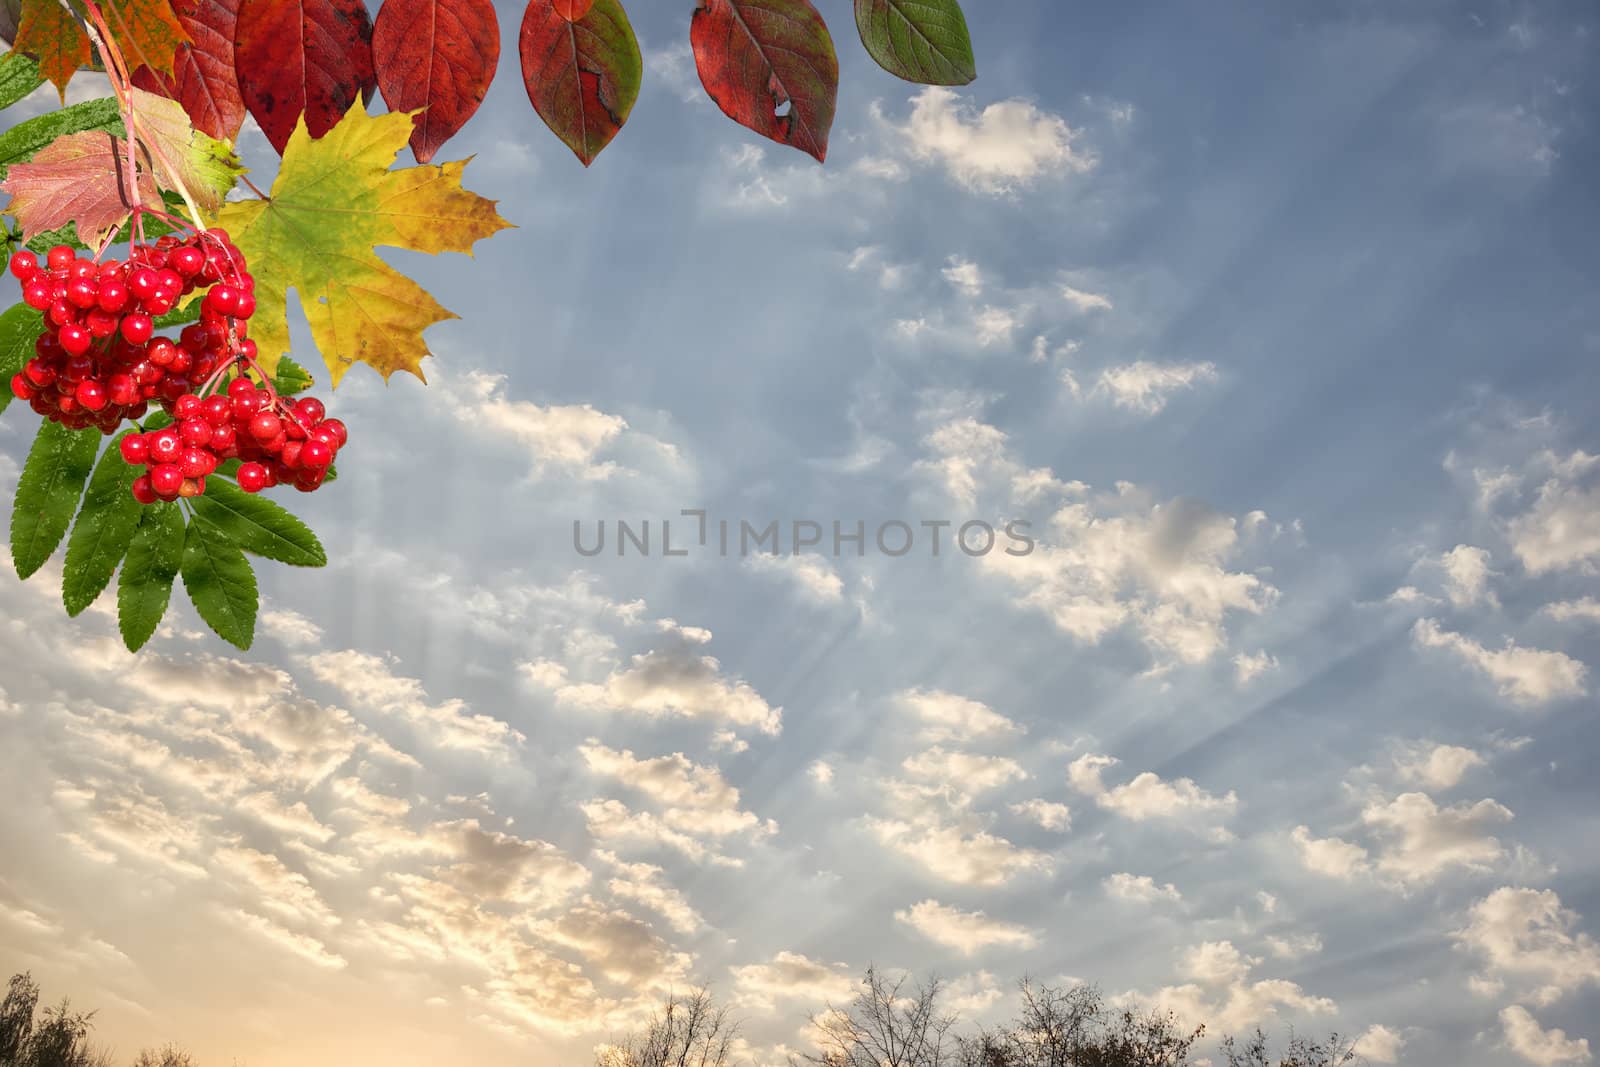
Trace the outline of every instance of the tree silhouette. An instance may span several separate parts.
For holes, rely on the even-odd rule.
[[[845,1008],[830,1007],[826,1012],[811,1017],[819,1051],[802,1059],[816,1067],[948,1067],[957,1048],[950,1032],[958,1020],[939,1005],[944,986],[936,976],[913,986],[905,976],[891,979],[875,967],[869,967],[853,1000]]]
[[[717,1005],[708,988],[702,987],[687,994],[671,994],[642,1030],[615,1044],[601,1048],[596,1055],[596,1067],[729,1067],[733,1046],[738,1034],[738,1023],[731,1019],[728,1007]],[[173,1065],[162,1063],[154,1067],[190,1067],[186,1063]]]

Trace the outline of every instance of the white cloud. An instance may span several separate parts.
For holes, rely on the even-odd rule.
[[[1507,529],[1513,548],[1528,571],[1536,575],[1558,570],[1577,569],[1584,573],[1592,573],[1600,553],[1600,485],[1579,485],[1600,467],[1600,458],[1576,452],[1564,459],[1550,454],[1539,457],[1554,474],[1540,487],[1535,503],[1527,512],[1512,519]]]
[[[815,961],[802,954],[782,950],[770,962],[732,967],[736,1001],[744,1007],[766,1013],[774,1012],[781,1001],[796,1001],[815,1006],[848,1000],[855,992],[856,980],[849,970],[841,965]]]
[[[314,937],[294,931],[274,921],[241,909],[230,909],[225,916],[233,928],[246,930],[319,968],[333,970],[343,970],[348,962],[341,956],[330,950],[326,944]]]
[[[1161,1011],[1170,1011],[1191,1024],[1203,1023],[1219,1032],[1240,1032],[1276,1016],[1280,1009],[1303,1015],[1327,1015],[1338,1011],[1334,1001],[1308,994],[1296,983],[1282,979],[1252,979],[1251,973],[1260,960],[1245,956],[1229,941],[1203,943],[1184,952],[1180,967],[1190,981],[1182,985],[1165,987],[1147,996],[1128,995],[1116,999],[1123,1004],[1145,1001]]]
[[[844,583],[838,572],[820,556],[770,553],[755,553],[745,558],[744,565],[754,572],[778,576],[792,583],[806,598],[819,603],[839,603],[844,597]]]
[[[1556,1065],[1589,1063],[1592,1059],[1588,1039],[1569,1039],[1564,1030],[1558,1028],[1544,1029],[1527,1009],[1519,1005],[1511,1005],[1501,1010],[1500,1016],[1507,1047],[1525,1060],[1540,1067],[1556,1067]]]
[[[1369,871],[1369,857],[1365,848],[1337,837],[1315,838],[1306,825],[1295,827],[1291,837],[1299,852],[1303,865],[1314,873],[1341,880],[1349,880]]]
[[[1400,795],[1388,803],[1374,802],[1363,809],[1362,818],[1385,842],[1377,858],[1377,870],[1406,884],[1430,882],[1447,869],[1458,866],[1477,871],[1487,870],[1505,854],[1500,842],[1487,832],[1490,827],[1512,821],[1512,811],[1491,799],[1441,808],[1426,794],[1412,792]]]
[[[577,750],[590,770],[638,791],[663,805],[663,819],[668,826],[690,834],[717,837],[753,831],[759,834],[775,832],[776,824],[765,823],[752,813],[740,809],[740,792],[727,782],[718,768],[696,764],[680,753],[648,759],[638,759],[632,752],[611,749],[592,739]]]
[[[1108,397],[1115,406],[1146,415],[1154,415],[1161,412],[1175,393],[1203,384],[1215,382],[1219,377],[1214,363],[1158,364],[1141,360],[1127,365],[1108,368],[1101,372],[1095,391]]]
[[[646,863],[630,863],[605,850],[600,850],[596,857],[611,866],[615,872],[606,885],[614,897],[634,902],[662,916],[676,931],[686,934],[697,933],[704,925],[704,920],[681,891],[664,881],[662,868]]]
[[[982,702],[938,689],[911,689],[897,694],[897,701],[922,722],[922,738],[931,741],[966,741],[1013,736],[1023,732],[1023,728]]]
[[[902,761],[902,769],[916,781],[913,790],[922,796],[940,796],[955,807],[966,807],[979,795],[1027,778],[1028,774],[1019,763],[1007,757],[992,756],[949,750],[936,746]]]
[[[912,112],[903,124],[886,117],[880,105],[874,104],[874,116],[900,139],[903,150],[915,161],[940,164],[953,179],[971,191],[996,197],[1029,187],[1042,178],[1087,171],[1096,164],[1093,155],[1074,147],[1077,134],[1063,119],[1019,98],[993,103],[980,110],[968,99],[946,87],[928,86],[911,98]]]
[[[832,765],[823,760],[815,760],[808,766],[807,773],[816,785],[825,788],[833,783],[835,776],[835,771]]]
[[[1067,303],[1080,312],[1087,312],[1099,310],[1109,311],[1113,309],[1112,301],[1104,295],[1079,289],[1069,285],[1064,285],[1061,291],[1061,296]]]
[[[1446,590],[1451,603],[1458,608],[1464,608],[1483,602],[1495,604],[1495,598],[1488,588],[1489,579],[1496,573],[1490,567],[1490,553],[1485,549],[1464,545],[1459,545],[1442,555],[1440,562],[1446,574]]]
[[[1579,599],[1554,603],[1545,606],[1544,613],[1559,621],[1583,620],[1592,622],[1600,621],[1600,600],[1593,597],[1587,597]]]
[[[1399,754],[1396,759],[1396,769],[1402,779],[1417,782],[1431,789],[1446,790],[1456,786],[1470,770],[1487,765],[1484,757],[1472,749],[1453,745],[1436,744],[1414,747]]]
[[[613,799],[595,799],[580,805],[590,833],[599,840],[610,842],[632,842],[673,849],[696,863],[708,861],[722,866],[741,867],[743,862],[717,854],[698,837],[674,828],[652,813],[634,811],[620,801]]]
[[[1170,882],[1160,886],[1149,876],[1136,876],[1126,872],[1120,872],[1104,878],[1102,885],[1108,895],[1124,900],[1153,905],[1160,902],[1181,903],[1183,898],[1179,890]]]
[[[1375,1024],[1367,1029],[1357,1040],[1352,1047],[1352,1053],[1374,1064],[1393,1064],[1399,1062],[1399,1057],[1406,1044],[1404,1036],[1398,1031],[1386,1026]]]
[[[1563,906],[1558,895],[1553,891],[1502,886],[1471,907],[1468,924],[1453,936],[1484,959],[1490,981],[1520,980],[1529,987],[1537,1004],[1548,1004],[1587,985],[1600,983],[1600,945],[1578,927],[1581,917]]]
[[[1279,664],[1276,658],[1263,650],[1253,654],[1237,653],[1233,659],[1236,681],[1240,687],[1248,686],[1259,677],[1278,668]]]
[[[1065,832],[1071,829],[1071,809],[1065,804],[1038,799],[1031,799],[1018,803],[1012,804],[1009,809],[1013,814],[1026,819],[1049,831]]]
[[[1561,652],[1520,647],[1509,638],[1503,649],[1491,650],[1461,634],[1443,630],[1434,619],[1421,619],[1413,627],[1413,638],[1419,646],[1447,650],[1484,674],[1495,683],[1500,694],[1517,705],[1529,707],[1586,694],[1587,666]]]
[[[1191,779],[1181,778],[1168,782],[1153,772],[1142,772],[1126,783],[1110,788],[1103,781],[1103,771],[1121,763],[1114,757],[1090,754],[1078,758],[1069,766],[1068,775],[1071,785],[1080,792],[1092,797],[1098,806],[1134,821],[1146,821],[1154,819],[1189,820],[1218,816],[1225,819],[1237,810],[1238,798],[1234,792],[1219,796],[1206,792]],[[1212,833],[1224,833],[1218,825]]]
[[[896,911],[895,918],[929,939],[970,957],[987,948],[1000,945],[1029,950],[1037,945],[1037,936],[1025,927],[987,916],[983,911],[962,911],[930,899],[919,902],[910,908]]]
[[[303,661],[314,676],[357,704],[401,718],[443,746],[506,758],[526,737],[506,723],[489,716],[472,712],[462,700],[454,699],[431,704],[420,680],[396,674],[394,660],[351,650],[312,654]]]
[[[955,884],[989,887],[1004,885],[1020,873],[1050,870],[1049,858],[1044,853],[1020,847],[985,830],[968,830],[959,826],[923,821],[919,823],[889,819],[867,819],[866,826],[879,842],[913,861],[929,874]]]
[[[977,297],[983,290],[983,282],[980,270],[976,263],[954,255],[949,257],[948,264],[942,271],[943,277],[956,289],[968,296]]]

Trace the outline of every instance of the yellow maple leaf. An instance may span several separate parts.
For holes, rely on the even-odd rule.
[[[411,112],[369,116],[359,98],[340,122],[322,138],[311,139],[302,116],[287,145],[269,199],[231,202],[215,218],[245,255],[256,281],[257,312],[250,325],[264,370],[271,374],[290,346],[286,315],[288,289],[295,289],[335,386],[354,363],[366,363],[387,378],[402,369],[423,378],[419,362],[430,354],[421,334],[429,325],[457,317],[412,280],[384,263],[373,251],[376,245],[433,253],[447,251],[470,253],[474,242],[510,226],[496,211],[496,202],[463,189],[460,178],[466,161],[390,169],[414,130]]]

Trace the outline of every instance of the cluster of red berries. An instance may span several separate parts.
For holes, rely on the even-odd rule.
[[[308,492],[321,486],[337,453],[347,439],[346,427],[339,420],[326,418],[323,403],[308,396],[288,405],[247,378],[233,378],[226,390],[202,399],[192,394],[179,398],[173,409],[175,424],[154,431],[126,436],[119,445],[125,462],[147,468],[134,482],[133,495],[142,503],[196,496],[205,492],[205,479],[221,462],[235,458],[243,460],[236,474],[240,488],[252,494],[282,483]]]
[[[169,408],[180,397],[206,381],[238,351],[254,358],[254,342],[247,340],[245,322],[255,310],[254,284],[241,255],[218,230],[202,238],[163,237],[153,246],[135,248],[126,261],[97,262],[76,256],[67,245],[51,249],[43,265],[30,251],[13,254],[9,271],[22,283],[24,303],[45,313],[45,329],[35,343],[35,356],[11,382],[12,393],[42,415],[75,430],[94,425],[107,434],[114,433],[124,419],[142,417],[152,402]],[[176,341],[154,335],[154,319],[171,311],[185,295],[205,285],[211,287],[202,304],[200,321],[185,328]]]
[[[43,265],[30,251],[13,254],[8,269],[22,283],[24,303],[44,313],[45,328],[35,343],[35,355],[10,382],[13,394],[43,416],[74,430],[94,426],[109,436],[127,419],[140,420],[155,403],[174,418],[173,425],[124,437],[119,448],[126,463],[147,468],[133,483],[134,498],[145,504],[197,496],[205,492],[205,480],[224,460],[241,460],[235,476],[241,489],[251,494],[284,483],[308,492],[321,485],[348,432],[341,421],[326,418],[323,403],[309,397],[290,403],[244,375],[255,363],[256,345],[247,335],[247,321],[255,311],[254,283],[242,255],[219,229],[185,239],[167,235],[151,246],[134,247],[127,260],[102,263],[78,257],[69,246],[52,247]],[[198,321],[185,327],[176,340],[154,335],[154,319],[171,311],[185,295],[207,286]]]

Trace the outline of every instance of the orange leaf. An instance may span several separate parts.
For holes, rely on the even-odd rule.
[[[130,71],[143,65],[167,75],[173,74],[176,49],[190,41],[190,37],[176,16],[170,0],[101,0],[101,7],[112,34]]]
[[[57,87],[64,103],[66,86],[79,68],[89,63],[92,57],[92,47],[85,33],[70,13],[55,0],[23,0],[15,48],[38,59],[41,73]]]

